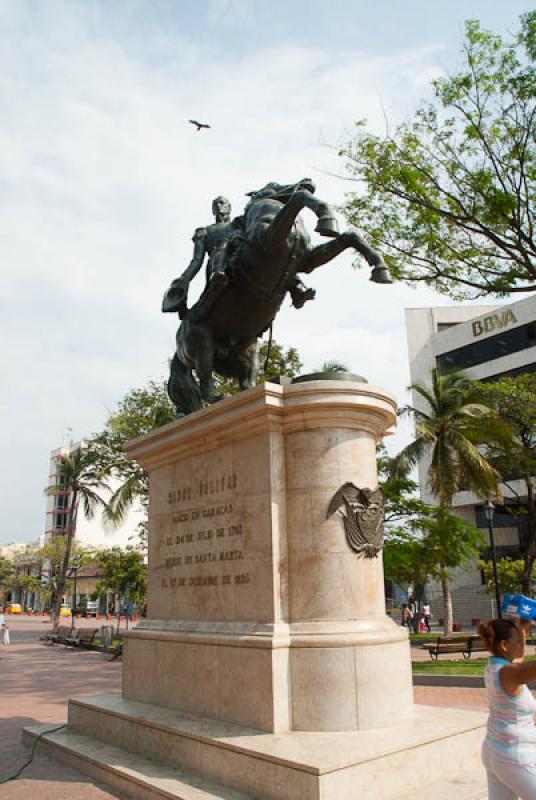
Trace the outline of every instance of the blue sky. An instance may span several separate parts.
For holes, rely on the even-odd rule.
[[[212,0],[201,2],[118,0],[0,0],[0,325],[2,346],[0,543],[36,539],[42,531],[49,451],[61,444],[67,426],[78,439],[98,429],[126,390],[164,375],[174,341],[175,319],[159,312],[163,289],[189,264],[193,229],[211,221],[210,202],[216,194],[226,194],[239,214],[247,191],[272,180],[286,183],[309,175],[317,182],[317,194],[338,205],[352,185],[333,175],[344,171],[336,149],[353,134],[355,120],[366,117],[372,130],[383,131],[385,114],[392,124],[409,117],[419,100],[429,96],[431,79],[457,67],[463,19],[474,16],[503,35],[516,28],[518,15],[532,6],[524,2],[387,2]],[[355,271],[349,255],[306,279],[317,291],[317,299],[298,312],[285,304],[273,333],[282,344],[297,346],[308,371],[335,357],[404,400],[408,377],[403,308],[448,302],[427,290],[370,285],[367,270]],[[186,121],[192,117],[211,122],[213,129],[198,134]],[[401,446],[407,430],[392,440]]]

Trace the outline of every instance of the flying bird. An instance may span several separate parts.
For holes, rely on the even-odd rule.
[[[201,123],[195,120],[188,120],[191,124],[195,125],[197,129],[197,131],[199,131],[203,128],[204,128],[208,129],[212,127],[209,124]]]

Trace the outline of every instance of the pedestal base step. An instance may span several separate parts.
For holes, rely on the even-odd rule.
[[[152,777],[161,777],[164,781],[177,780],[192,790],[206,785],[221,800],[237,796],[265,800],[356,800],[412,800],[415,794],[433,796],[439,800],[481,800],[485,795],[485,775],[480,760],[480,747],[485,734],[486,714],[416,705],[412,718],[389,728],[359,731],[320,733],[293,732],[273,734],[186,714],[112,695],[69,700],[69,730],[44,737],[42,744],[49,742],[69,764],[85,771],[97,770],[96,777],[113,786],[119,768],[122,781],[133,783],[122,790],[131,797],[199,797],[179,793],[159,794],[140,794],[137,788],[141,778],[136,772],[143,763],[143,772]]]
[[[488,800],[487,785],[485,774],[482,768],[474,772],[467,774],[463,778],[457,779],[452,779],[446,782],[442,781],[440,776],[438,776],[437,782],[428,782],[419,789],[420,796],[430,798],[434,800]],[[415,800],[415,792],[399,798],[397,800]],[[426,781],[430,781],[431,776],[427,775]]]
[[[93,738],[66,729],[42,738],[39,745],[39,752],[63,762],[73,768],[81,771],[117,791],[121,792],[121,797],[142,800],[255,800],[252,796],[216,784],[178,769],[145,759],[114,746],[100,742]],[[27,727],[24,732],[24,740],[30,743],[43,732],[50,729],[50,724]]]

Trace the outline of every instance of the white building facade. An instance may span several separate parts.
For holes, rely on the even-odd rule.
[[[78,543],[86,547],[96,549],[118,546],[123,548],[129,545],[135,545],[137,538],[137,526],[144,518],[143,510],[138,506],[134,506],[127,514],[124,521],[117,527],[113,527],[103,519],[102,515],[98,509],[90,520],[86,518],[81,506],[78,513],[76,529],[76,539]],[[85,445],[82,441],[58,448],[51,452],[50,457],[48,480],[48,486],[53,488],[53,493],[47,496],[44,531],[42,543],[55,535],[64,535],[67,531],[70,497],[63,476],[58,468],[58,457],[72,453]],[[112,492],[119,485],[109,481]]]
[[[485,381],[536,371],[536,294],[509,305],[464,306],[406,309],[406,327],[410,367],[411,383],[430,383],[431,368],[436,367],[443,372],[453,369],[461,370],[472,378]],[[515,516],[508,511],[514,497],[526,498],[526,490],[522,481],[515,481],[504,487],[504,506],[497,506],[493,524],[498,557],[521,558],[524,532],[523,517]],[[472,619],[488,617],[495,613],[491,597],[484,589],[480,572],[475,564],[472,569],[457,573],[453,589],[454,616],[456,621],[469,624]],[[478,528],[488,538],[488,524],[484,514],[483,502],[467,491],[454,496],[453,505],[457,513]],[[436,502],[427,485],[428,459],[423,459],[419,465],[419,480],[422,498],[427,502]],[[438,613],[441,607],[440,594],[436,587],[431,586],[431,599]],[[425,410],[421,396],[414,394],[412,403],[416,407]],[[490,553],[485,549],[481,557],[488,558]]]

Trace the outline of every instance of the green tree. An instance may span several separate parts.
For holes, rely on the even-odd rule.
[[[526,591],[524,585],[524,560],[506,557],[497,560],[497,574],[499,586],[501,593],[521,593],[532,594],[531,590]],[[479,560],[477,565],[482,571],[487,584],[487,590],[491,593],[495,592],[493,568],[493,561]]]
[[[165,382],[150,381],[147,386],[130,390],[120,402],[108,419],[103,431],[93,436],[88,442],[88,447],[101,475],[119,481],[119,485],[109,500],[107,512],[113,522],[120,523],[134,502],[138,502],[147,512],[148,502],[148,475],[142,468],[124,456],[123,447],[128,440],[145,434],[175,420],[175,411],[168,396]],[[269,381],[281,375],[294,378],[299,372],[302,366],[297,349],[291,347],[285,348],[273,340],[270,347],[267,341],[260,344],[260,360],[261,368],[257,382]],[[217,376],[219,391],[224,395],[237,393],[238,389],[232,381]],[[139,545],[143,551],[147,546],[147,517],[138,526]]]
[[[12,584],[12,579],[14,571],[14,567],[12,562],[8,559],[4,557],[0,556],[0,589],[6,590],[10,588]]]
[[[445,506],[428,506],[425,512],[413,517],[403,526],[387,529],[384,555],[385,573],[387,577],[402,585],[412,584],[414,588],[424,586],[430,578],[435,578],[443,584],[450,584],[453,569],[466,566],[477,556],[485,541],[481,533],[475,528],[449,511]],[[451,631],[445,617],[445,633]]]
[[[435,508],[434,513],[422,521],[420,526],[422,535],[426,561],[430,566],[430,575],[439,581],[442,587],[444,603],[444,631],[446,635],[452,633],[452,603],[450,591],[450,586],[453,570],[467,567],[479,553],[485,543],[485,539],[482,533],[464,520],[453,514],[448,506],[440,505]]]
[[[35,549],[34,554],[35,561],[40,564],[42,575],[46,577],[46,583],[41,585],[40,594],[42,599],[53,608],[58,594],[63,597],[63,590],[60,595],[58,590],[59,580],[62,570],[67,544],[67,535],[54,535],[45,541],[42,547]],[[72,571],[74,555],[78,557],[79,568],[83,566],[94,557],[94,551],[80,543],[74,537],[72,541],[67,568],[67,575]]]
[[[106,430],[119,437],[124,442],[150,432],[176,419],[174,408],[168,396],[166,382],[162,381],[158,382],[150,380],[146,386],[132,389],[124,396],[108,419],[106,425]]]
[[[415,596],[419,598],[426,583],[432,572],[432,567],[426,559],[426,553],[423,549],[420,522],[434,512],[433,508],[421,500],[417,495],[418,486],[409,476],[409,468],[407,473],[395,469],[396,461],[388,455],[384,445],[380,444],[377,449],[379,481],[383,489],[385,502],[384,525],[385,540],[384,553],[384,571],[386,579],[403,586],[411,585]]]
[[[21,603],[23,610],[27,610],[28,593],[32,593],[37,594],[41,588],[41,582],[38,576],[27,574],[19,574],[14,579],[12,584],[21,591]]]
[[[70,453],[61,455],[56,459],[57,470],[63,477],[65,487],[68,493],[67,531],[65,541],[65,550],[57,582],[57,589],[52,609],[52,620],[55,625],[58,619],[62,598],[65,591],[67,578],[73,543],[76,532],[77,519],[80,503],[87,519],[92,519],[96,507],[107,508],[107,503],[98,492],[109,492],[109,486],[103,479],[91,448],[82,446]],[[56,494],[57,486],[50,486],[45,489],[45,494],[50,495]]]
[[[524,562],[523,591],[528,594],[531,590],[533,569],[536,556],[536,373],[528,373],[490,383],[483,383],[476,385],[475,389],[483,402],[494,408],[507,433],[511,433],[511,437],[505,436],[499,441],[489,441],[486,450],[486,456],[500,474],[502,482],[508,487],[514,500],[509,507],[515,511],[517,507],[519,517],[524,517],[526,521],[526,546],[524,552]],[[517,490],[516,480],[521,480],[525,490],[522,496]]]
[[[536,289],[536,250],[534,209],[536,166],[534,123],[536,108],[536,11],[522,15],[519,32],[510,42],[482,28],[476,20],[466,21],[462,65],[458,74],[433,81],[434,100],[417,108],[413,120],[380,137],[367,132],[361,120],[359,135],[339,152],[346,162],[348,175],[364,185],[364,193],[349,195],[344,211],[349,222],[367,231],[370,243],[383,253],[394,276],[411,282],[422,281],[458,298],[529,291]]]
[[[385,498],[385,533],[384,566],[386,578],[400,585],[412,585],[417,598],[430,577],[449,582],[452,569],[465,565],[478,554],[483,540],[476,529],[459,519],[444,506],[429,505],[416,496],[417,484],[409,477],[410,463],[403,469],[398,459],[387,457],[385,449],[382,445],[379,449],[378,467]]]
[[[328,373],[347,372],[351,372],[347,365],[335,359],[331,359],[326,361],[319,367],[314,369],[313,372],[324,372]]]
[[[402,528],[386,530],[384,550],[384,568],[385,578],[401,586],[412,586],[414,589],[425,585],[432,573],[432,566],[429,562],[426,549],[422,539],[414,533]]]
[[[462,489],[468,489],[480,496],[487,496],[497,492],[499,474],[477,447],[500,433],[491,410],[481,403],[474,402],[471,396],[472,382],[460,372],[452,372],[442,376],[435,368],[431,376],[431,386],[417,383],[409,387],[420,398],[421,408],[408,405],[400,413],[414,418],[416,431],[415,439],[394,458],[394,473],[404,475],[424,457],[430,458],[427,482],[430,491],[439,501],[441,514],[448,515],[451,509],[453,496]],[[449,562],[439,563],[436,575],[441,581],[444,605],[445,633],[451,633],[453,624],[449,569],[453,562],[445,543],[435,551],[449,556]]]
[[[147,566],[141,553],[133,547],[123,549],[116,547],[109,550],[100,550],[96,556],[97,562],[103,574],[97,583],[97,593],[103,595],[109,590],[139,607],[146,600],[147,586]]]
[[[167,393],[167,387],[165,381],[151,381],[144,387],[131,389],[122,399],[109,417],[103,430],[90,438],[87,443],[96,468],[100,474],[108,480],[118,481],[119,484],[109,499],[106,514],[113,523],[118,524],[123,521],[130,507],[137,501],[147,512],[149,486],[147,473],[137,464],[126,457],[123,448],[127,441],[150,432],[176,420],[175,412]],[[147,517],[138,524],[138,536],[140,548],[145,549],[147,544]]]
[[[297,349],[293,347],[285,348],[276,341],[265,340],[260,342],[259,351],[259,372],[256,379],[257,384],[277,379],[281,376],[291,378],[298,375],[302,367],[302,363]],[[234,380],[215,375],[219,392],[226,396],[238,393],[239,389]]]

